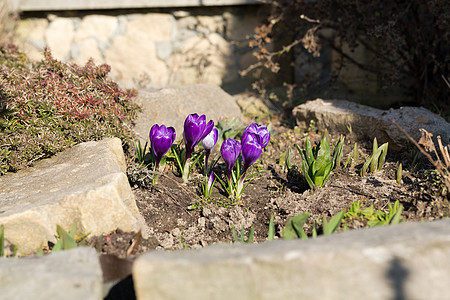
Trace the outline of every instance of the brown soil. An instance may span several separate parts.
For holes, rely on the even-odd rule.
[[[246,236],[253,227],[255,231],[253,242],[262,242],[267,240],[269,221],[273,213],[276,230],[276,238],[281,238],[282,231],[288,219],[298,214],[307,212],[311,214],[305,228],[306,232],[311,232],[312,224],[319,218],[333,216],[341,210],[348,208],[352,202],[358,200],[366,207],[373,204],[375,209],[387,210],[388,206],[398,199],[404,208],[402,215],[404,221],[426,221],[449,216],[449,201],[430,164],[423,158],[413,161],[413,157],[417,151],[412,145],[409,151],[395,153],[390,150],[382,170],[362,177],[359,174],[362,164],[371,152],[372,142],[359,137],[347,136],[342,163],[346,162],[347,156],[352,150],[354,143],[358,141],[360,156],[359,161],[351,167],[343,168],[333,174],[324,186],[312,191],[303,179],[301,173],[295,170],[288,172],[280,160],[280,154],[286,151],[289,145],[292,149],[292,163],[299,163],[300,159],[294,144],[304,145],[304,133],[280,124],[273,124],[274,132],[271,141],[254,168],[267,171],[261,174],[247,187],[240,202],[236,204],[230,202],[219,183],[214,186],[212,203],[207,203],[201,199],[201,184],[204,178],[197,173],[192,176],[189,184],[184,184],[174,169],[167,169],[154,187],[150,184],[134,185],[133,189],[138,207],[150,230],[150,238],[138,240],[136,233],[124,233],[119,231],[100,238],[95,238],[97,247],[101,252],[125,257],[127,250],[131,251],[133,240],[136,245],[131,253],[137,254],[156,249],[174,250],[188,248],[198,248],[217,243],[233,243],[232,225],[239,231],[244,227]],[[402,184],[396,184],[395,174],[399,161],[403,164]],[[364,222],[360,220],[348,220],[347,225],[351,230],[364,226]],[[317,131],[311,131],[307,134],[311,140],[317,142],[321,137]],[[221,159],[214,171],[223,174],[225,165]],[[199,205],[197,209],[187,209],[198,201]]]

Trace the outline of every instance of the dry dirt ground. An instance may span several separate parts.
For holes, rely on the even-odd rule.
[[[245,191],[241,201],[236,204],[229,200],[220,185],[216,183],[209,203],[201,199],[201,184],[204,178],[197,173],[192,176],[190,184],[184,184],[174,168],[168,167],[155,186],[148,184],[133,184],[133,189],[138,207],[150,230],[150,238],[141,240],[138,234],[134,233],[115,232],[105,236],[93,238],[93,244],[103,253],[113,254],[123,257],[130,253],[137,254],[156,249],[172,250],[203,247],[215,243],[233,243],[232,225],[239,231],[244,227],[246,236],[254,228],[253,242],[262,242],[267,240],[270,216],[274,215],[276,238],[281,238],[282,231],[288,219],[298,214],[307,212],[311,214],[305,226],[305,232],[311,232],[314,221],[325,216],[329,218],[340,211],[349,207],[353,201],[359,201],[365,208],[373,204],[375,209],[387,210],[397,199],[403,206],[402,220],[408,222],[427,221],[449,216],[449,204],[448,197],[433,169],[426,159],[416,155],[418,151],[412,145],[408,151],[400,152],[389,151],[382,170],[361,177],[359,173],[363,163],[371,153],[372,141],[347,133],[342,162],[343,164],[357,141],[360,159],[352,165],[334,172],[325,185],[315,190],[310,189],[299,171],[293,170],[288,172],[280,156],[290,146],[292,150],[292,162],[298,164],[301,158],[294,145],[298,144],[303,149],[305,142],[305,133],[284,124],[274,122],[271,142],[255,165],[254,170],[267,170],[255,178]],[[403,166],[402,183],[396,184],[395,175],[399,161]],[[346,222],[349,229],[361,228],[365,222],[357,219]],[[312,141],[319,142],[322,134],[313,128],[307,134]],[[213,171],[224,176],[224,163],[220,160]],[[189,209],[196,202],[197,209]],[[219,151],[217,145],[213,151]]]

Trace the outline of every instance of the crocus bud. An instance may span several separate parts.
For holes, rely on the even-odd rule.
[[[175,129],[172,127],[167,127],[164,125],[158,126],[160,125],[156,124],[152,126],[149,134],[152,150],[156,158],[156,167],[158,166],[161,159],[168,151],[172,145],[174,141],[176,136]]]
[[[212,171],[211,173],[208,180],[207,187],[207,191],[208,197],[211,193],[211,191],[214,181],[214,174]]]
[[[247,133],[243,135],[242,144],[242,150],[243,170],[243,174],[245,173],[248,168],[249,167],[259,158],[262,152],[262,148],[261,144],[262,144],[260,136],[257,135],[252,133]]]
[[[267,146],[270,140],[270,133],[266,126],[260,125],[257,124],[257,123],[253,123],[246,127],[246,128],[243,133],[243,137],[244,137],[246,133],[252,133],[258,135],[260,138],[261,147],[264,148]]]
[[[210,133],[205,136],[202,140],[202,145],[205,150],[210,151],[213,149],[217,142],[218,138],[218,130],[215,126],[210,132]]]
[[[208,135],[214,126],[214,122],[210,121],[206,124],[206,116],[204,115],[199,116],[197,113],[188,115],[186,119],[184,124],[184,128],[183,137],[185,142],[186,148],[186,155],[189,159],[195,147],[206,135]]]
[[[229,138],[222,143],[221,150],[221,155],[224,160],[227,168],[228,174],[229,179],[231,175],[231,170],[232,170],[239,155],[241,151],[241,144],[237,141],[235,139]]]

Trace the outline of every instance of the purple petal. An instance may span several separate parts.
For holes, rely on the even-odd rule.
[[[167,127],[164,125],[159,126],[156,124],[151,128],[150,135],[150,140],[152,149],[158,164],[161,159],[168,151],[172,145],[174,141],[176,136],[175,129],[172,127]]]
[[[214,172],[210,172],[212,173],[210,174],[207,186],[208,194],[212,193],[211,192],[211,190],[214,180]]]
[[[187,147],[192,151],[196,144],[200,141],[203,134],[205,130],[206,124],[206,116],[204,115],[199,116],[195,113],[196,114],[190,114],[186,119],[184,125],[184,129],[183,136]]]
[[[209,134],[205,136],[202,140],[202,145],[204,149],[208,150],[212,150],[216,144],[218,139],[218,129],[214,127],[210,132]]]
[[[199,141],[205,138],[211,131],[214,127],[214,123],[211,119],[206,125],[203,133],[202,136]]]
[[[241,149],[241,144],[237,141],[233,139],[230,138],[225,140],[222,144],[221,149],[221,154],[229,171],[233,168],[236,161],[240,153]]]
[[[242,158],[244,166],[243,168],[243,172],[245,172],[260,156],[262,152],[262,147],[257,138],[253,138],[255,139],[248,139],[247,142],[242,144]],[[254,134],[250,134],[248,135],[252,135]]]
[[[267,146],[270,140],[270,131],[266,128],[268,127],[261,125],[256,124],[258,123],[252,123],[244,130],[244,134],[243,135],[246,133],[253,133],[259,136],[260,138],[261,147],[264,148]]]

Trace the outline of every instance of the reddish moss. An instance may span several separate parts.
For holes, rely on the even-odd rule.
[[[111,69],[108,65],[96,66],[91,59],[85,66],[63,63],[54,59],[49,51],[45,52],[44,59],[38,63],[30,60],[14,46],[0,46],[0,175],[10,171],[16,171],[31,164],[37,159],[49,157],[77,143],[111,137],[120,137],[126,146],[132,137],[131,124],[136,115],[138,107],[131,102],[137,91],[125,91],[119,88],[117,84],[105,78]]]

